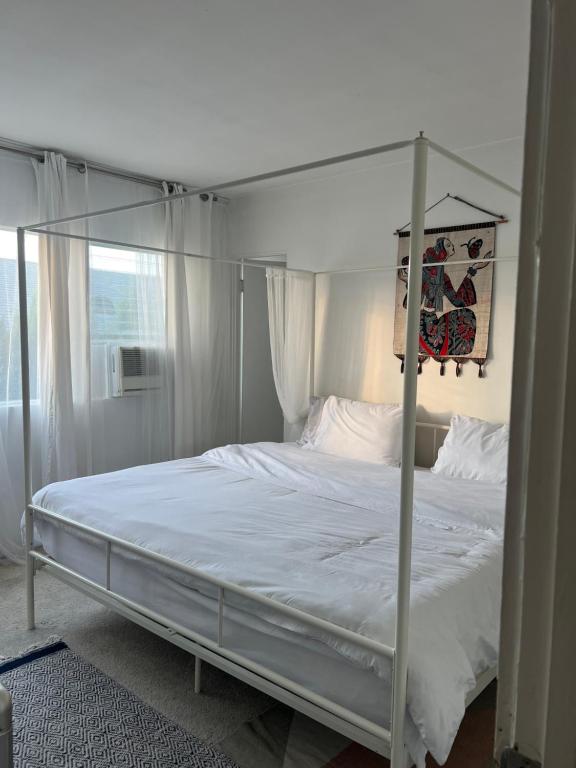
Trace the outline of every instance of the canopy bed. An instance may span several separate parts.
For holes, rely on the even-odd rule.
[[[412,228],[408,269],[399,468],[374,472],[363,461],[356,464],[289,444],[259,444],[215,449],[200,457],[52,484],[33,495],[30,468],[30,396],[24,236],[26,232],[196,258],[203,255],[96,238],[70,228],[91,218],[168,203],[162,198],[36,224],[18,229],[18,248],[26,498],[27,604],[28,626],[34,628],[34,565],[43,562],[48,572],[197,656],[195,688],[200,687],[200,662],[204,659],[391,759],[392,768],[421,764],[428,749],[444,760],[459,722],[457,713],[495,677],[495,659],[452,643],[445,629],[459,614],[465,622],[483,621],[471,644],[479,646],[493,630],[498,601],[483,602],[487,615],[478,610],[477,591],[494,595],[498,590],[500,544],[494,531],[502,527],[504,487],[441,478],[415,468],[417,384],[426,180],[429,148],[511,193],[520,194],[509,185],[421,135],[415,138],[171,196],[172,200],[230,189],[411,147],[413,151]],[[423,424],[419,428],[434,434],[432,464],[445,427]],[[459,573],[439,586],[426,563],[431,556],[440,575]],[[240,267],[279,267],[261,260],[226,260]],[[309,362],[310,392],[314,394],[314,327]],[[433,650],[444,646],[445,669],[438,668]],[[242,395],[240,391],[238,418],[241,443]]]

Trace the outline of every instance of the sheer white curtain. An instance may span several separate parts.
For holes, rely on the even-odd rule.
[[[16,232],[14,228],[37,219],[37,202],[35,178],[29,159],[7,153],[0,153],[0,225],[7,229],[0,229],[0,563],[5,558],[18,561],[23,559],[20,531],[20,520],[24,504],[22,419],[21,396],[19,315]],[[33,350],[36,344],[36,329],[37,259],[35,238],[27,237],[27,279],[30,335],[30,345]],[[34,387],[36,377],[36,369],[33,360],[31,372]],[[33,409],[32,417],[35,421],[37,414]]]
[[[41,426],[40,436],[42,484],[88,474],[92,471],[91,432],[91,375],[89,297],[89,252],[87,243],[55,237],[39,236],[39,367]],[[41,220],[49,220],[69,215],[70,209],[66,160],[62,155],[46,152],[43,164],[33,161],[38,187],[38,215]],[[84,200],[75,199],[75,208],[82,211],[88,208],[86,179]]]
[[[171,202],[166,205],[166,248],[208,255],[212,260],[170,255],[166,256],[166,330],[172,368],[172,424],[173,453],[175,457],[196,455],[211,447],[234,441],[237,437],[239,272],[237,266],[216,261],[226,255],[226,207],[211,198],[204,201],[194,197]],[[176,186],[172,191],[177,193],[183,190]]]
[[[165,224],[163,205],[90,219],[90,235],[135,244],[134,249],[111,247],[94,243],[90,250],[90,291],[92,374],[92,454],[93,472],[98,473],[165,460],[171,457],[171,443],[169,425],[169,396],[165,323],[164,254],[146,250],[144,246],[159,247],[164,246]],[[90,187],[91,210],[147,199],[153,195],[150,188],[131,182],[113,180],[94,173]],[[140,391],[114,397],[116,380],[112,369],[119,347],[138,348],[144,352],[138,359],[144,377]]]
[[[169,352],[167,344],[165,317],[165,280],[166,260],[164,254],[137,251],[134,255],[134,274],[136,306],[132,345],[141,347],[146,353],[142,359],[143,371],[152,383],[149,389],[143,391],[136,397],[139,415],[133,439],[139,446],[139,454],[138,463],[150,463],[168,460],[173,457],[173,445],[170,421],[170,405],[171,395],[169,369]]]
[[[163,460],[169,457],[167,362],[164,320],[164,258],[162,254],[112,249],[64,238],[41,236],[39,243],[39,355],[41,430],[39,440],[41,451],[42,484],[136,464]],[[83,185],[73,175],[74,195],[70,194],[65,157],[46,152],[45,163],[35,165],[39,196],[39,218],[50,219],[91,209],[89,175],[85,173]],[[144,348],[143,373],[152,384],[135,396],[112,397],[111,370],[114,349],[120,346]],[[139,216],[127,212],[121,225],[127,239],[138,243],[148,239]],[[72,225],[74,234],[88,234],[88,222]],[[108,222],[95,221],[89,224],[105,228]]]
[[[23,557],[19,526],[20,518],[24,503],[23,480],[23,455],[21,395],[20,360],[19,308],[15,233],[0,229],[0,305],[1,309],[0,324],[0,380],[2,385],[0,389],[0,557],[20,561]],[[28,272],[28,295],[31,306],[36,290],[36,264]],[[29,320],[33,329],[34,311],[29,313]]]
[[[13,482],[8,461],[5,436],[8,429],[7,422],[8,411],[6,406],[0,418],[4,423],[0,425],[0,484],[2,491],[0,498],[0,556],[18,562],[24,558],[19,533],[19,511],[22,507],[22,494]],[[4,406],[0,402],[0,407]]]
[[[309,408],[310,390],[310,360],[311,356],[314,302],[314,276],[308,273],[269,268],[267,272],[267,286],[270,338],[273,374],[278,398],[286,421],[290,424],[296,424],[306,417]]]

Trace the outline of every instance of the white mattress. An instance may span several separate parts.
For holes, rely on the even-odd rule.
[[[38,492],[33,501],[59,513],[314,614],[393,646],[399,494],[399,470],[325,455],[286,444],[262,443],[216,449],[199,458],[170,462],[54,484]],[[424,470],[416,472],[408,701],[409,718],[407,737],[412,755],[420,766],[428,749],[440,764],[445,761],[464,712],[466,694],[474,687],[476,676],[495,664],[497,653],[504,495],[504,486],[442,478]],[[235,598],[224,643],[384,725],[389,715],[389,662],[357,647]],[[215,636],[215,596],[186,577],[124,555],[114,557],[111,588],[196,630]],[[102,547],[45,522],[37,526],[40,538],[49,555],[102,583],[104,574]]]

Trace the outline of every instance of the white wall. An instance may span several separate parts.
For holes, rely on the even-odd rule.
[[[240,255],[286,252],[289,266],[311,268],[317,271],[342,267],[395,264],[397,243],[393,231],[409,219],[411,178],[409,155],[404,154],[397,163],[387,156],[376,165],[356,170],[350,167],[344,172],[323,179],[265,188],[236,197],[230,205],[230,241],[233,254]],[[400,401],[403,392],[399,361],[392,354],[395,278],[393,271],[318,277],[316,384],[316,394],[332,393],[373,401]],[[507,421],[509,409],[516,274],[516,263],[503,263],[495,267],[491,339],[485,379],[478,379],[478,367],[471,362],[464,366],[462,376],[457,379],[451,362],[444,377],[439,377],[439,365],[429,360],[419,381],[421,416],[444,422],[454,411],[498,421]],[[510,216],[510,223],[498,227],[496,257],[516,257],[518,241],[518,199],[441,158],[431,155],[427,198],[430,204],[447,192],[463,196],[487,208]],[[461,153],[468,159],[519,187],[521,174],[522,140],[515,139]],[[449,200],[429,214],[426,221],[429,226],[484,221],[490,218]]]

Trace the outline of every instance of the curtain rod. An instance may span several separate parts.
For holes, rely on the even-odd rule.
[[[69,157],[66,153],[59,150],[46,150],[60,153],[66,157],[67,165],[77,169],[81,174],[87,168],[93,171],[128,181],[132,181],[156,188],[161,189],[165,180],[92,161],[87,161],[76,158]],[[44,162],[44,149],[18,141],[0,137],[0,150],[36,159],[40,162]],[[180,184],[188,189],[196,189],[195,185],[191,185],[180,182],[169,182],[175,184]]]

